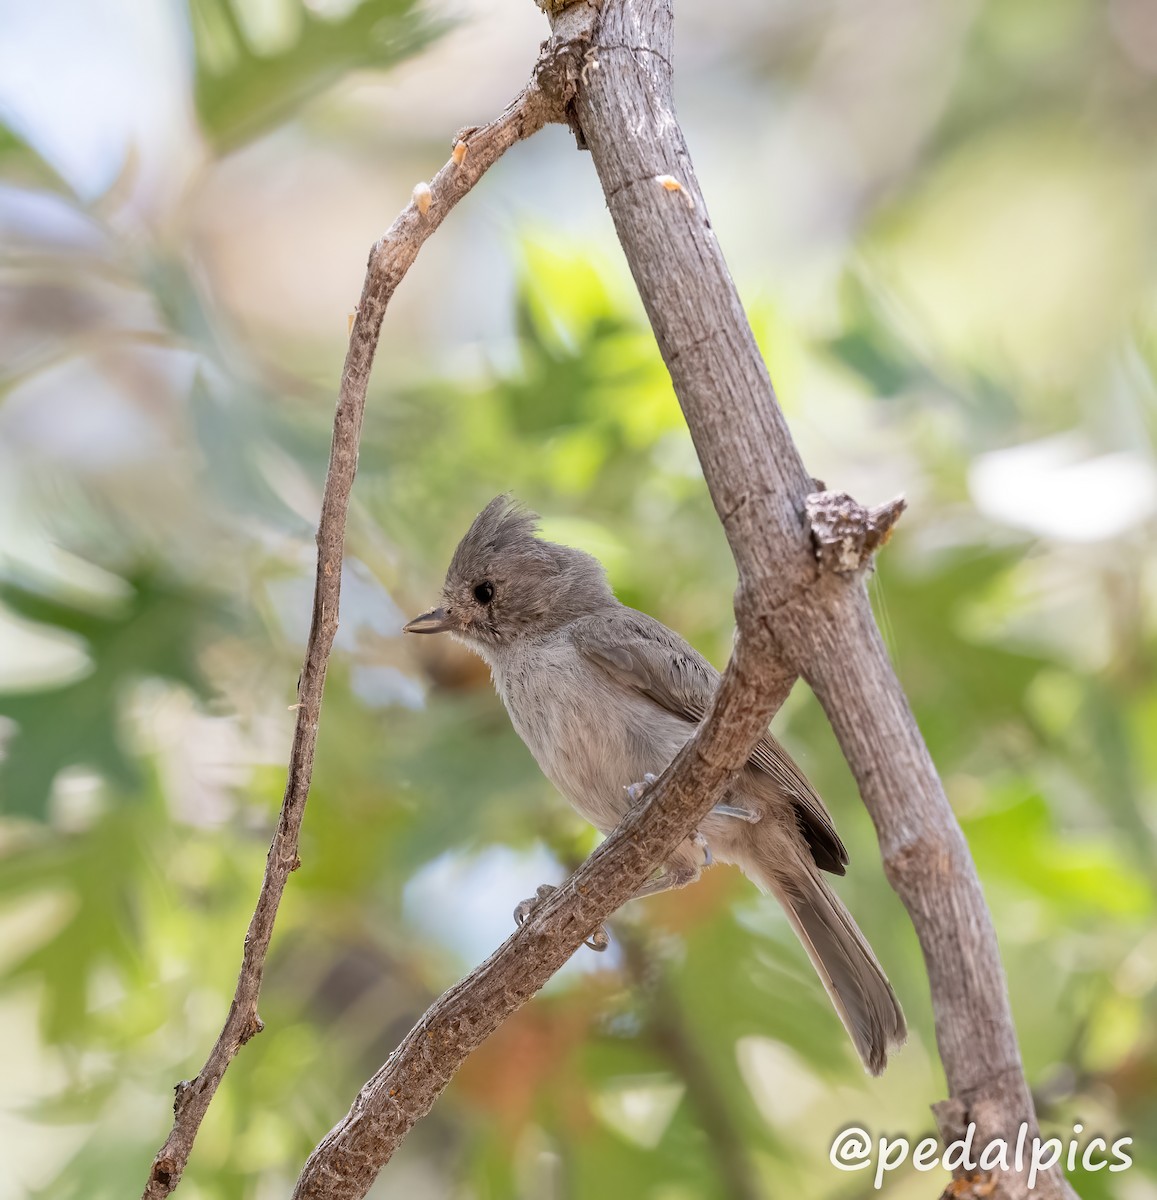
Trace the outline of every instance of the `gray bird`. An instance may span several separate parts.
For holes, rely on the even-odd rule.
[[[455,551],[444,583],[441,605],[405,625],[410,633],[450,633],[485,660],[515,728],[544,773],[582,815],[605,835],[612,831],[646,785],[664,770],[704,717],[720,678],[718,672],[683,639],[653,618],[618,602],[598,561],[587,553],[538,538],[535,515],[500,495],[481,512]],[[907,1029],[900,1005],[870,946],[821,872],[844,875],[848,854],[822,801],[780,744],[769,733],[760,740],[731,792],[638,894],[645,895],[692,882],[711,861],[732,863],[779,900],[816,969],[868,1072],[881,1073],[889,1051],[904,1041]],[[523,918],[533,900],[515,910]]]

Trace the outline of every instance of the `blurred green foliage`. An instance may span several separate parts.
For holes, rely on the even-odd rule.
[[[821,320],[788,338],[783,314],[758,298],[751,312],[794,425],[850,473],[897,462],[914,502],[872,585],[882,627],[976,857],[1000,935],[1027,1068],[1047,1130],[1133,1134],[1132,1196],[1157,1188],[1157,739],[1152,515],[1100,538],[1067,541],[982,511],[971,470],[989,452],[1078,429],[1102,452],[1129,448],[1152,464],[1155,272],[1132,222],[1157,118],[1153,81],[1130,73],[1100,5],[1073,0],[1049,9],[991,0],[960,16],[960,66],[929,137],[865,207]],[[197,1071],[225,1013],[284,780],[296,672],[309,613],[312,531],[341,352],[296,373],[249,348],[245,329],[211,287],[198,245],[115,217],[115,196],[82,201],[26,137],[0,129],[0,168],[13,188],[71,217],[0,263],[23,314],[5,335],[0,414],[32,383],[101,342],[170,366],[178,383],[110,375],[167,433],[100,470],[39,463],[19,498],[56,577],[10,565],[0,589],[9,629],[54,649],[56,666],[0,691],[0,1002],[6,1027],[36,1030],[38,1044],[11,1052],[4,1138],[50,1130],[52,1153],[12,1193],[95,1200],[134,1194],[168,1126],[172,1084]],[[661,616],[722,665],[729,648],[734,570],[663,367],[625,279],[588,247],[548,232],[520,239],[508,345],[467,367],[415,349],[405,369],[374,376],[351,522],[342,632],[330,672],[301,858],[280,915],[260,1010],[267,1026],[232,1065],[199,1138],[181,1194],[240,1199],[286,1194],[300,1162],[428,1002],[503,937],[518,890],[579,861],[595,837],[552,793],[508,725],[481,666],[451,646],[401,645],[400,623],[435,595],[449,552],[475,510],[508,488],[542,512],[545,532],[598,553],[623,600]],[[913,1038],[881,1081],[867,1081],[785,921],[741,879],[720,868],[691,889],[628,909],[606,960],[587,955],[481,1049],[382,1177],[377,1194],[527,1200],[860,1194],[865,1181],[829,1167],[830,1137],[848,1124],[919,1136],[943,1090],[918,945],[879,868],[873,833],[822,714],[799,687],[777,726],[835,812],[853,861],[841,888],[905,1001]],[[352,67],[393,64],[437,28],[411,0],[326,6],[190,0],[195,107],[214,168],[254,137],[319,121],[307,101]],[[1061,264],[1073,213],[1033,226],[1056,192],[1119,236],[1085,262],[1100,290],[1070,312]],[[1039,273],[991,288],[994,229],[1021,205]],[[760,69],[805,97],[815,18],[798,9],[798,30],[769,45]],[[957,261],[960,304],[938,309],[940,259]],[[896,1174],[896,1195],[930,1195],[941,1177]],[[1084,1197],[1118,1195],[1118,1175],[1076,1178]],[[1024,335],[995,347],[988,318]],[[1046,162],[1054,193],[1031,190]]]
[[[90,667],[75,681],[0,695],[0,714],[16,725],[0,766],[0,794],[6,798],[6,810],[14,814],[43,818],[53,782],[61,772],[78,765],[93,769],[108,783],[131,791],[139,781],[137,766],[125,749],[119,726],[124,699],[134,684],[144,679],[165,680],[185,687],[205,699],[208,689],[197,662],[205,627],[220,623],[220,614],[211,597],[185,586],[170,587],[147,572],[125,580],[131,599],[108,614],[55,598],[15,581],[0,581],[0,600],[13,615],[82,640]]]
[[[427,20],[416,0],[363,0],[359,3],[339,5],[333,13],[298,0],[272,5],[236,5],[227,0],[188,0],[196,51],[195,94],[198,114],[205,132],[223,149],[239,144],[284,121],[301,105],[355,68],[387,68],[417,51],[438,33],[438,25]]]

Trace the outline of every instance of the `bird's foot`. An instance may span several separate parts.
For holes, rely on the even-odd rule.
[[[728,804],[718,804],[712,810],[712,814],[730,817],[754,824],[761,820],[763,814],[759,811]]]
[[[514,908],[513,917],[517,926],[521,926],[543,902],[559,889],[554,885],[544,884],[537,887],[535,896],[523,900]],[[583,943],[596,952],[605,951],[609,945],[609,936],[604,926],[598,926]]]
[[[701,831],[697,830],[692,839],[693,844],[703,850],[704,856],[704,867],[710,867],[713,863],[713,855],[709,843]]]
[[[513,918],[517,926],[521,926],[539,906],[557,890],[556,885],[544,884],[537,887],[535,896],[525,899],[516,906],[513,912]]]
[[[636,805],[641,802],[648,788],[657,781],[658,776],[649,772],[644,775],[643,780],[629,785],[624,789],[632,806]]]
[[[666,864],[657,874],[644,883],[636,893],[634,898],[640,898],[683,887],[696,881],[700,877],[701,867],[687,863],[677,866]]]
[[[604,925],[599,925],[584,942],[587,947],[596,952],[602,953],[609,947],[610,941],[608,933]]]

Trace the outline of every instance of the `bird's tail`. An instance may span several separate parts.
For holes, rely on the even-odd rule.
[[[758,882],[777,896],[817,971],[868,1072],[878,1076],[886,1066],[889,1051],[900,1046],[908,1036],[904,1014],[888,980],[867,941],[845,907],[813,865],[797,862],[789,875],[783,871],[781,860],[775,869],[769,864],[758,871]]]

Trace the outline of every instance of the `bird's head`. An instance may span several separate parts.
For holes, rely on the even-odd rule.
[[[540,636],[615,602],[601,563],[586,552],[543,540],[537,534],[536,515],[516,503],[508,494],[494,498],[474,521],[454,553],[444,582],[440,605],[406,624],[406,633],[451,633],[480,651],[512,642],[517,638]]]

